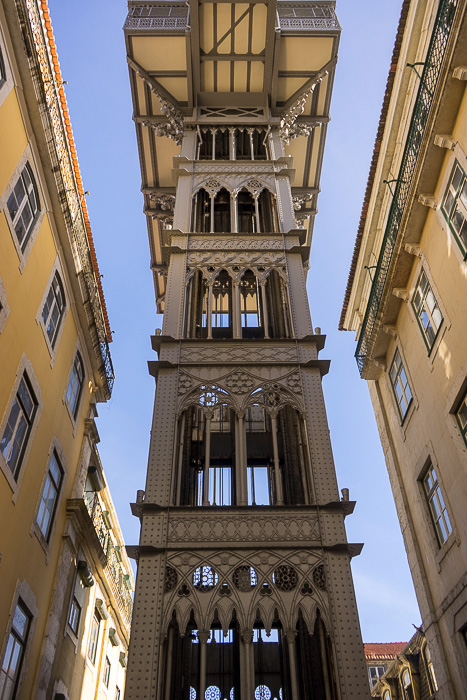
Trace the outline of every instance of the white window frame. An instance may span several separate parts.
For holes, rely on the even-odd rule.
[[[412,308],[429,355],[430,355],[436,345],[436,342],[440,334],[444,321],[444,314],[424,266],[420,267],[411,301]],[[436,311],[441,316],[438,324]],[[433,336],[430,342],[430,327]],[[422,319],[424,316],[427,321],[425,325]]]
[[[75,426],[81,410],[85,388],[87,375],[85,363],[82,351],[78,343],[74,352],[72,361],[66,383],[63,399],[63,403],[66,405],[68,413],[73,424]],[[68,398],[68,393],[74,374],[75,363],[79,354],[83,370],[83,382],[80,391],[79,391],[76,404],[73,411]]]
[[[29,143],[13,172],[5,189],[0,197],[0,210],[3,210],[7,222],[10,230],[11,237],[17,253],[20,262],[19,267],[21,273],[24,269],[45,215],[45,198],[41,188],[40,179],[38,173],[38,169]],[[35,217],[34,222],[27,238],[26,244],[23,250],[18,240],[14,225],[8,209],[7,202],[27,163],[29,164],[35,183],[38,199],[39,210]]]
[[[112,666],[108,653],[105,657],[103,665],[102,682],[105,687],[109,689],[110,685],[110,681]]]
[[[86,653],[86,657],[89,661],[91,665],[95,667],[99,649],[100,643],[101,621],[100,617],[94,606],[90,622],[88,641]],[[93,631],[95,628],[94,622],[98,623],[97,624],[97,634],[94,638]],[[93,655],[91,655],[90,651],[93,651]],[[93,649],[91,649],[91,645],[93,645]]]
[[[36,399],[36,408],[30,432],[28,436],[27,443],[22,456],[17,478],[15,478],[1,451],[0,453],[0,469],[5,477],[13,492],[13,502],[16,502],[22,479],[24,475],[26,466],[31,448],[34,441],[34,436],[38,426],[43,406],[41,395],[40,387],[34,372],[32,365],[27,358],[23,354],[16,374],[16,378],[11,392],[9,401],[5,409],[0,427],[0,439],[4,435],[13,405],[15,401],[19,386],[24,374],[26,373]]]
[[[397,346],[393,354],[393,357],[388,372],[388,377],[394,399],[401,424],[405,422],[409,413],[410,409],[414,402],[414,395],[402,353],[400,347]],[[396,386],[400,386],[406,404],[405,411],[402,411],[399,399],[396,390]],[[395,378],[392,376],[392,372],[397,356],[399,357],[400,363],[400,367]],[[406,382],[407,383],[399,382],[402,370],[405,376]],[[406,390],[407,385],[410,392],[410,397],[407,397]]]
[[[462,254],[464,261],[467,257],[467,201],[463,202],[462,193],[467,186],[467,174],[465,168],[456,156],[448,171],[448,177],[442,193],[441,206],[441,212],[445,219],[453,237]],[[463,217],[463,222],[462,226],[466,228],[465,235],[465,240],[461,238],[459,233],[453,223],[453,215],[457,209]],[[451,186],[457,170],[460,170],[460,175],[459,184],[455,187]],[[449,196],[452,200],[448,210],[445,206]]]
[[[14,85],[12,73],[10,65],[9,53],[7,49],[5,38],[0,27],[0,50],[2,54],[4,67],[5,79],[0,85],[0,106],[1,106],[9,94]]]
[[[449,513],[446,505],[446,501],[439,475],[438,465],[430,459],[425,466],[421,479],[424,496],[430,515],[439,549],[441,549],[448,541],[453,533],[453,527]],[[435,477],[432,484],[428,483],[427,478],[430,474]],[[442,521],[442,526],[438,524]],[[444,533],[443,528],[445,529],[446,533]]]
[[[36,321],[42,330],[44,337],[51,359],[51,367],[54,362],[66,321],[67,315],[70,308],[69,298],[66,288],[64,275],[60,266],[58,258],[56,258],[52,267],[38,311],[36,315]],[[50,316],[50,309],[45,322],[43,315],[44,309],[48,299],[49,294],[52,288],[57,275],[61,284],[61,289],[63,292],[63,299],[64,305],[59,318],[57,327],[52,339],[49,336],[47,327]],[[55,296],[54,296],[53,305],[56,301]]]
[[[64,486],[67,476],[66,463],[65,454],[58,440],[54,435],[51,445],[47,461],[47,466],[41,486],[40,492],[33,523],[31,534],[35,534],[44,550],[48,555],[53,537],[57,519],[57,514],[64,490]],[[57,457],[61,474],[61,478],[50,524],[49,524],[47,536],[43,533],[38,521],[44,491],[46,487],[52,459],[56,456]]]
[[[21,697],[21,689],[28,670],[28,658],[34,634],[35,626],[38,616],[38,612],[35,595],[26,581],[17,582],[17,585],[13,597],[8,620],[3,641],[0,659],[0,665],[2,665],[7,651],[8,642],[13,623],[14,614],[20,600],[28,611],[30,615],[29,627],[19,674],[18,678],[15,684],[16,688],[15,697]]]
[[[384,664],[380,663],[381,664],[373,663],[368,666],[368,671],[370,686],[372,689],[376,685],[377,681],[385,674],[386,668]],[[371,672],[372,669],[376,669],[375,677],[372,677]],[[383,669],[381,675],[378,673],[379,669]]]

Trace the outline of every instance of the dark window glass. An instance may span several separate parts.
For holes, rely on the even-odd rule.
[[[87,654],[92,663],[95,664],[97,652],[99,635],[99,620],[96,614],[94,613],[91,625]]]
[[[412,305],[417,317],[418,322],[428,349],[431,350],[443,320],[443,316],[428,280],[426,273],[422,269],[412,301]]]
[[[59,273],[56,272],[52,281],[42,312],[42,320],[52,347],[53,348],[57,339],[59,329],[62,321],[65,308],[65,297],[62,282]]]
[[[423,484],[427,501],[434,525],[439,544],[441,545],[445,542],[452,531],[452,528],[445,504],[443,496],[434,467],[430,464],[423,479]]]
[[[0,672],[0,696],[1,700],[13,700],[16,696],[17,689],[29,633],[32,616],[20,598],[15,609],[10,632],[8,638],[7,645]]]
[[[77,351],[74,361],[67,390],[66,399],[73,417],[76,418],[78,412],[79,404],[84,382],[84,369],[82,359],[79,353]]]
[[[16,480],[18,477],[23,457],[31,431],[37,407],[37,401],[29,381],[26,373],[24,373],[17,390],[16,396],[10,411],[9,417],[0,442],[0,450],[11,471]]]
[[[63,478],[63,470],[55,451],[54,450],[49,466],[41,497],[37,518],[37,524],[47,542],[49,539],[56,511],[58,500]]]
[[[412,401],[412,394],[405,370],[404,368],[399,350],[396,350],[390,370],[390,379],[401,418],[403,420]]]
[[[69,615],[68,619],[68,623],[71,629],[76,636],[78,635],[79,624],[80,620],[81,612],[81,607],[78,601],[74,595],[71,603]]]
[[[442,211],[450,226],[456,240],[465,257],[467,250],[467,184],[466,175],[456,160],[446,191],[442,207]]]
[[[6,74],[5,65],[1,48],[0,46],[0,89],[6,81]]]
[[[13,189],[7,202],[7,206],[16,235],[22,251],[24,251],[40,210],[37,189],[32,171],[27,162]]]
[[[106,657],[104,665],[103,677],[103,681],[105,685],[108,689],[109,686],[110,678],[111,665],[108,657]]]

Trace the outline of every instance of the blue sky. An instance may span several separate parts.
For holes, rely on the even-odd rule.
[[[338,324],[390,62],[402,0],[342,0],[336,4],[342,32],[321,185],[308,277],[308,288],[313,322],[328,336],[321,358],[331,359],[331,370],[323,382],[339,486],[350,488],[350,497],[358,502],[354,514],[345,520],[349,542],[365,542],[362,553],[352,565],[364,641],[406,641],[413,635],[412,623],[421,623],[366,383],[360,380],[354,358],[355,340],[352,333],[337,332]],[[147,372],[147,361],[155,358],[150,346],[150,336],[161,323],[161,317],[156,314],[143,201],[122,27],[126,16],[126,0],[48,0],[68,103],[84,186],[90,192],[87,203],[114,339],[111,348],[116,377],[112,400],[98,409],[99,450],[127,544],[137,544],[140,524],[130,513],[129,502],[135,500],[137,489],[144,488],[154,393],[154,380]]]

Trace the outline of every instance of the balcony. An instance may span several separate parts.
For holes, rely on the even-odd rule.
[[[189,9],[186,3],[171,3],[166,6],[157,6],[139,5],[130,7],[124,28],[134,30],[166,30],[170,31],[177,30],[185,30],[190,27],[188,21],[189,13]]]
[[[130,591],[131,589],[130,576],[125,571],[122,565],[122,560],[120,552],[120,548],[116,546],[110,540],[107,552],[107,567],[106,571],[110,574],[109,578],[111,583],[113,592],[116,598],[120,609],[128,625],[131,623],[132,609],[133,603]]]
[[[311,2],[302,3],[284,2],[279,2],[277,11],[278,21],[278,25],[281,30],[293,30],[297,31],[306,30],[340,30],[340,26],[334,8],[327,3]]]
[[[393,196],[382,243],[361,329],[355,355],[362,378],[377,378],[371,375],[371,361],[374,357],[374,350],[379,332],[384,320],[384,307],[397,259],[394,253],[400,239],[401,227],[408,202],[410,207],[412,187],[416,176],[419,157],[422,150],[424,134],[431,114],[437,83],[442,67],[446,48],[457,5],[459,0],[441,0],[426,57],[423,63],[419,87],[412,114],[399,173],[393,182]]]
[[[67,504],[67,511],[75,514],[83,532],[94,549],[110,584],[118,606],[123,617],[127,624],[130,625],[132,612],[131,582],[130,575],[125,570],[120,552],[120,547],[115,544],[111,535],[112,525],[108,511],[103,509],[98,493],[94,491],[85,491],[82,499],[68,499]]]

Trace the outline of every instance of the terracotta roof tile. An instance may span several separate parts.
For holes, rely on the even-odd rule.
[[[408,642],[390,642],[388,643],[365,643],[364,648],[365,658],[368,660],[376,659],[374,660],[385,659],[393,659],[396,654],[400,654],[406,646]]]
[[[112,343],[112,334],[110,328],[107,311],[93,240],[84,194],[84,189],[79,168],[76,150],[67,105],[58,59],[50,17],[47,0],[41,0],[41,7],[43,14],[54,71],[58,89],[67,136],[75,176],[81,201],[81,207],[83,212],[85,225],[93,267],[96,278],[105,324],[107,341]]]

